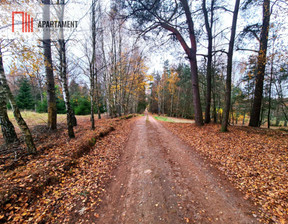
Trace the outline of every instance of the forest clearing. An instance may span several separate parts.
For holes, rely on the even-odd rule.
[[[0,217],[0,223],[61,223],[140,224],[217,223],[221,224],[240,223],[288,223],[288,38],[288,4],[285,0],[83,0],[0,0]]]

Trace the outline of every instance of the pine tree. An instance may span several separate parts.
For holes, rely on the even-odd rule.
[[[19,92],[17,96],[16,97],[16,101],[19,108],[20,109],[26,109],[30,110],[34,109],[34,102],[33,97],[31,91],[31,87],[29,81],[25,78],[21,80]]]

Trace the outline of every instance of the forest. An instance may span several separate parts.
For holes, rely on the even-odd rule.
[[[72,204],[78,204],[84,200],[85,208],[80,215],[86,214],[86,207],[100,206],[105,189],[125,151],[137,152],[138,146],[145,151],[147,146],[139,139],[142,132],[153,139],[157,134],[161,140],[170,137],[159,134],[161,129],[155,121],[174,134],[167,144],[171,146],[176,135],[214,164],[242,192],[260,208],[249,217],[264,223],[283,223],[287,222],[287,202],[281,197],[287,192],[284,167],[287,156],[288,88],[288,4],[286,0],[236,0],[232,1],[206,0],[87,0],[80,2],[73,0],[2,0],[0,24],[0,165],[3,184],[0,189],[0,223],[21,223],[24,219],[30,223],[60,222],[67,223],[89,223],[99,218],[99,223],[107,223],[98,210],[82,218],[74,215]],[[72,183],[86,186],[82,175],[86,168],[96,175],[100,185],[91,187],[94,197],[80,186],[75,203]],[[59,207],[62,199],[71,205],[71,210],[63,210],[71,215],[66,219],[62,213],[58,215],[53,206]],[[208,215],[198,220],[185,214],[182,218],[182,223],[210,223]],[[245,179],[246,172],[239,164],[239,160],[254,167],[247,176],[254,180]],[[261,178],[272,184],[262,197]],[[69,182],[69,194],[60,196],[52,186],[57,186],[57,192],[63,191],[64,185]],[[220,139],[212,150],[208,144],[210,135]],[[45,26],[37,24],[73,24],[73,26]],[[274,170],[282,171],[284,177],[274,178]],[[136,148],[129,147],[129,143],[139,131],[135,141]],[[231,148],[240,150],[242,157],[235,159],[236,154]],[[264,146],[258,162],[256,150]],[[88,161],[92,158],[101,162],[91,165]],[[131,223],[132,218],[128,214],[125,223]],[[257,163],[267,161],[265,169]],[[95,176],[89,176],[87,182],[88,186]],[[244,144],[246,137],[252,146]],[[166,222],[176,219],[168,217]],[[179,146],[180,151],[186,147]],[[230,141],[236,143],[232,147]]]

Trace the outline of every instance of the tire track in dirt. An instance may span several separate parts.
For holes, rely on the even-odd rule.
[[[210,164],[206,162],[190,148],[175,136],[164,128],[160,123],[150,116],[146,116],[138,120],[133,128],[122,157],[121,161],[107,190],[102,206],[94,212],[100,214],[99,218],[92,220],[96,223],[118,223],[144,223],[169,223],[173,224],[184,223],[258,223],[251,213],[257,210],[249,202],[244,200],[240,192],[233,188],[229,182],[217,171],[210,167]]]

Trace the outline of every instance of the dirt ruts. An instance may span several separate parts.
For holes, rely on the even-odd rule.
[[[125,223],[130,224],[139,223],[169,223],[173,224],[184,223],[253,223],[258,223],[255,213],[258,210],[247,201],[243,199],[243,195],[231,185],[225,177],[214,168],[194,151],[170,132],[165,129],[161,124],[152,117],[147,115],[136,122],[134,126],[124,151],[122,159],[108,188],[102,206],[94,211],[100,216],[90,222],[116,224]]]

